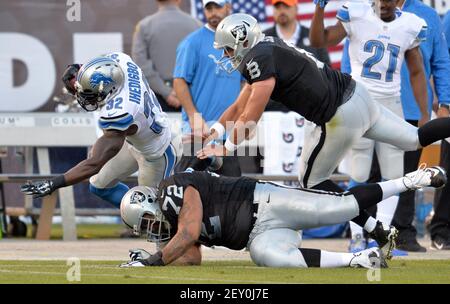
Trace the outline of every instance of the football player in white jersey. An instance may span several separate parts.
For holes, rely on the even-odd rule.
[[[129,56],[123,53],[113,53],[95,58],[82,65],[70,65],[66,70],[63,77],[63,81],[69,92],[75,95],[80,106],[87,111],[98,111],[98,123],[103,132],[93,146],[89,157],[65,173],[53,179],[30,182],[22,186],[22,192],[39,197],[50,194],[59,188],[75,184],[89,178],[91,192],[118,207],[124,194],[128,191],[129,187],[120,181],[138,170],[138,184],[148,186],[156,187],[162,179],[166,178],[171,174],[181,152],[181,139],[172,135],[167,116],[162,110],[142,71]]]
[[[339,21],[335,25],[324,28],[323,21],[323,10],[324,2],[317,4],[311,28],[311,33],[310,37],[312,45],[319,47],[335,45],[342,41],[347,36],[349,40],[349,54],[353,78],[363,83],[370,93],[373,99],[387,108],[397,115],[403,118],[402,107],[400,97],[400,71],[404,58],[406,60],[414,93],[422,114],[419,126],[423,125],[429,118],[427,107],[426,82],[419,45],[425,38],[427,26],[424,20],[413,14],[399,11],[396,7],[398,0],[376,0],[371,3],[367,2],[347,2],[338,10],[337,17]],[[382,178],[387,180],[400,177],[403,173],[403,151],[395,146],[385,143],[379,142],[363,137],[353,146],[350,155],[350,173],[352,180],[351,185],[366,182],[369,177],[374,148],[377,153]],[[383,202],[378,205],[378,218],[389,225],[394,214],[398,196],[389,197],[390,202]],[[358,225],[351,223],[352,233],[352,241],[350,250],[356,251],[365,248],[366,244],[362,236],[362,229]]]

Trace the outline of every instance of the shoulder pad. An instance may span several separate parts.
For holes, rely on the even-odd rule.
[[[340,21],[344,22],[348,22],[353,21],[356,19],[364,17],[371,9],[370,5],[366,3],[352,2],[346,2],[338,11],[336,16]]]

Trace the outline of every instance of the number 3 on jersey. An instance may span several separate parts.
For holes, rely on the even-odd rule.
[[[373,53],[373,55],[365,60],[362,71],[361,76],[367,78],[381,80],[382,76],[381,73],[377,72],[371,71],[372,67],[378,63],[382,60],[385,54],[385,50],[389,51],[389,63],[388,67],[386,71],[385,82],[393,82],[393,75],[396,69],[397,63],[397,59],[400,51],[400,47],[396,45],[392,44],[388,44],[386,49],[384,45],[381,41],[375,40],[370,40],[365,43],[364,48],[364,52]]]

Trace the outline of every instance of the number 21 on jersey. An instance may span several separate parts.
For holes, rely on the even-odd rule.
[[[383,75],[379,72],[372,71],[372,68],[382,60],[385,55],[389,56],[388,66],[385,77],[385,82],[393,82],[393,75],[396,69],[398,56],[400,51],[400,47],[396,45],[388,43],[386,48],[382,41],[374,40],[370,40],[365,43],[364,48],[364,52],[374,54],[368,58],[364,61],[361,76],[367,78],[381,80]]]

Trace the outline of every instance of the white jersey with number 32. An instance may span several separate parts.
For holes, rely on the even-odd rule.
[[[106,103],[99,111],[99,127],[103,130],[118,130],[123,131],[127,129],[132,125],[136,125],[139,129],[134,135],[128,136],[125,140],[145,156],[151,158],[163,155],[171,140],[171,133],[168,119],[166,114],[162,111],[154,93],[150,88],[142,71],[127,54],[117,52],[106,55],[114,60],[119,64],[125,74],[124,85],[118,93],[111,98]]]
[[[363,3],[347,2],[338,10],[337,17],[341,22],[345,29],[350,42],[349,47],[349,54],[352,72],[351,74],[354,79],[363,82],[373,97],[378,98],[400,96],[400,70],[404,59],[404,55],[407,50],[417,47],[420,43],[426,39],[427,26],[425,21],[417,16],[408,12],[396,11],[396,19],[390,22],[384,22],[377,16],[369,4]]]

